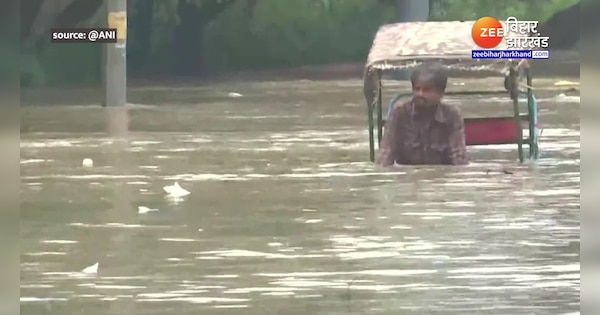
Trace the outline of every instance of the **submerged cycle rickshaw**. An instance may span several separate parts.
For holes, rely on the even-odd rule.
[[[380,28],[375,37],[365,66],[364,81],[364,92],[367,103],[370,156],[371,161],[375,161],[375,129],[377,129],[377,145],[381,142],[385,122],[383,110],[382,77],[384,72],[412,68],[425,61],[437,61],[449,69],[471,72],[492,72],[505,77],[505,86],[503,90],[491,91],[447,91],[445,95],[507,95],[512,99],[513,109],[513,116],[481,117],[465,117],[465,137],[467,146],[480,145],[516,144],[520,163],[525,160],[524,146],[528,147],[528,159],[535,160],[539,158],[538,135],[538,105],[532,89],[532,79],[529,60],[500,59],[471,59],[471,49],[481,49],[474,44],[471,35],[473,22],[412,22],[385,25]],[[390,104],[387,113],[389,114],[397,100],[409,98],[412,94],[408,91],[398,95]],[[521,113],[520,95],[526,95],[526,113]],[[525,90],[521,88],[520,80],[526,78]],[[505,49],[503,41],[496,49]],[[523,129],[527,129],[527,136],[525,139]]]

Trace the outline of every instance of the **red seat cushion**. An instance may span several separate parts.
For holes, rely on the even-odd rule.
[[[514,117],[497,117],[495,118],[467,118],[464,120],[465,124],[465,139],[467,145],[505,144],[516,143],[518,140],[517,126]]]

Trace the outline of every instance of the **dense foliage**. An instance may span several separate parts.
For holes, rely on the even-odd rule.
[[[380,25],[394,20],[394,0],[305,0],[301,1],[257,0],[129,0],[128,63],[130,75],[144,76],[153,75],[203,75],[216,72],[341,62],[352,62],[363,61],[368,51],[373,34]],[[22,82],[27,85],[49,85],[70,84],[74,82],[97,82],[101,77],[101,44],[51,44],[46,41],[38,41],[33,35],[23,42],[25,55],[22,59]],[[545,20],[555,12],[571,5],[578,0],[554,0],[536,1],[514,0],[495,1],[465,0],[431,0],[430,20],[472,20],[484,15],[491,15],[499,18],[514,17]],[[77,26],[96,26],[103,17],[101,10],[97,10],[93,16],[77,22]],[[70,15],[63,14],[63,20],[76,21],[76,10]],[[76,2],[93,0],[71,0]]]

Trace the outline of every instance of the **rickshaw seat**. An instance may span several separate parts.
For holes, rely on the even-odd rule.
[[[516,120],[514,116],[504,116],[502,117],[482,117],[466,118],[464,119],[465,135],[465,141],[467,146],[480,145],[514,144],[519,142],[519,137]],[[401,95],[399,95],[389,103],[387,117],[390,118],[393,107],[393,104],[399,99]],[[521,114],[519,120],[523,123],[531,123],[528,115]],[[385,119],[383,123],[385,124]]]
[[[493,117],[471,118],[464,118],[465,130],[465,137],[466,145],[470,146],[475,145],[511,144],[518,143],[518,135],[516,125],[515,118],[511,116],[505,117]],[[527,122],[524,117],[522,121]]]
[[[519,135],[518,135],[516,122],[514,117],[511,116],[507,117],[493,117],[471,118],[464,118],[465,132],[465,140],[467,145],[481,145],[504,144],[513,144],[518,142]]]

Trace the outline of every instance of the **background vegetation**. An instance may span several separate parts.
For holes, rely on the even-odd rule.
[[[395,16],[394,0],[304,0],[300,1],[278,0],[129,0],[128,68],[130,76],[203,76],[219,72],[347,62],[362,62],[367,54],[373,34],[381,24],[392,22]],[[49,44],[46,33],[35,34],[31,30],[22,35],[21,78],[25,86],[53,86],[77,83],[95,83],[101,79],[102,46],[95,44]],[[515,0],[431,0],[430,20],[472,20],[486,14],[500,18],[511,16],[525,19],[544,20],[556,12],[574,4],[578,0],[553,0],[537,1]],[[59,23],[51,26],[99,26],[105,15],[100,8],[101,0],[72,0],[71,4],[84,1],[85,5],[71,10],[70,15],[63,12],[59,16]]]

